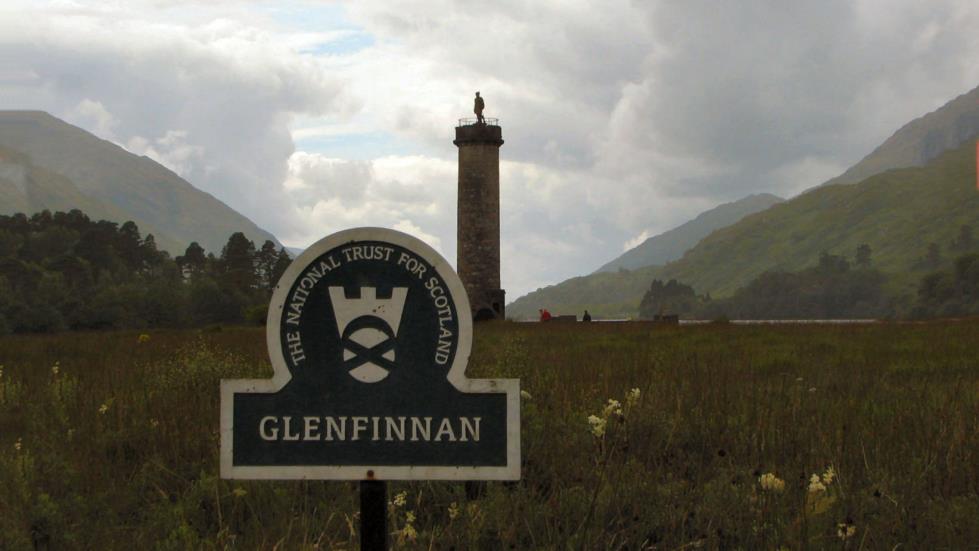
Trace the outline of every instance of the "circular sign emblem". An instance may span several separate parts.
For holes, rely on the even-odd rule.
[[[405,387],[445,380],[457,359],[467,361],[471,344],[471,321],[468,302],[461,281],[444,259],[421,241],[400,232],[375,228],[361,228],[338,233],[313,245],[294,262],[282,277],[273,297],[267,326],[270,355],[286,368],[294,381],[307,385],[354,392],[375,385]]]

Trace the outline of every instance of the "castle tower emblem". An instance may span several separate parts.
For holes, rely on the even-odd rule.
[[[355,380],[366,383],[376,383],[386,378],[391,370],[396,368],[396,339],[403,312],[408,289],[404,287],[393,288],[391,299],[378,299],[375,287],[360,287],[360,298],[352,299],[347,298],[343,287],[330,286],[329,293],[343,350],[343,366]]]

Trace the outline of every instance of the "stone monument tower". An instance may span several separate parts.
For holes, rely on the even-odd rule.
[[[503,319],[505,315],[505,291],[501,289],[500,266],[500,206],[499,183],[499,148],[504,142],[498,120],[482,118],[482,100],[477,94],[476,109],[477,119],[461,119],[455,130],[454,144],[458,147],[457,266],[457,270],[467,292],[475,320]]]

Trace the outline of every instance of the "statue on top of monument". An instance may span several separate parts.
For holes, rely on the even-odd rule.
[[[485,105],[482,97],[480,97],[480,93],[478,90],[475,94],[474,111],[477,116],[477,124],[485,124],[485,120],[482,113],[484,109]]]

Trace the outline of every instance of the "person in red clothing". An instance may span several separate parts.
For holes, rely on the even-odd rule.
[[[548,321],[551,319],[551,315],[549,311],[546,309],[541,309],[540,311],[539,309],[540,315],[540,320],[541,322]]]

